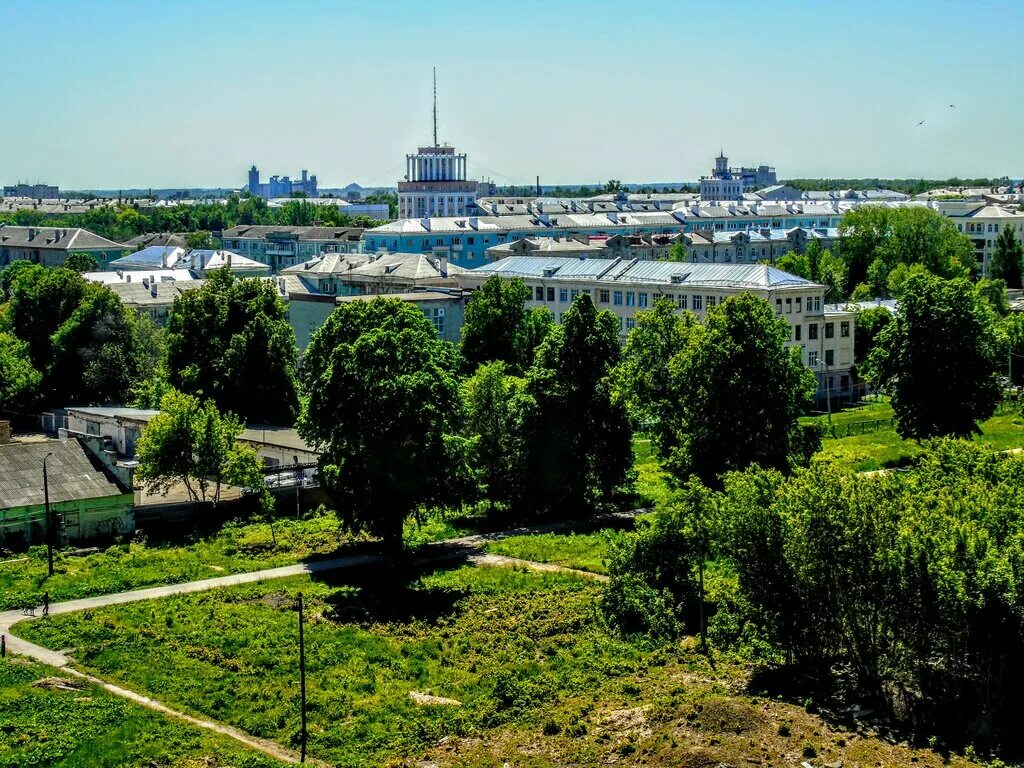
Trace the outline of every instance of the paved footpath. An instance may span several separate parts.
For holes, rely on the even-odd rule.
[[[54,615],[197,592],[294,576],[312,574],[385,563],[388,558],[378,554],[366,554],[298,564],[195,581],[110,594],[50,604],[49,615]],[[225,735],[285,763],[299,763],[299,755],[273,742],[258,738],[224,724],[198,718],[170,708],[150,698],[71,668],[72,661],[66,654],[27,641],[11,634],[11,628],[14,624],[40,617],[36,615],[27,615],[20,610],[0,612],[0,635],[5,635],[8,651],[60,669],[72,675],[99,685],[109,692],[194,725]],[[557,523],[548,525],[484,534],[477,534],[428,544],[423,547],[421,556],[415,560],[416,564],[438,561],[462,559],[482,565],[516,565],[542,571],[570,572],[601,580],[607,577],[562,566],[474,552],[487,543],[513,536],[570,529],[575,526],[571,523]],[[614,517],[631,517],[634,513],[625,513]],[[307,758],[311,764],[327,765]]]

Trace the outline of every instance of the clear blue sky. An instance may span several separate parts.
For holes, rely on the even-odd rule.
[[[469,154],[469,173],[502,183],[545,182],[690,180],[707,171],[721,146],[735,164],[773,163],[781,176],[946,176],[1024,175],[1024,2],[1017,0],[693,1],[535,2],[531,0],[411,1],[244,0],[120,0],[0,0],[4,67],[0,82],[0,181],[47,181],[63,188],[242,185],[253,161],[267,174],[314,170],[323,186],[393,184],[404,171],[404,154],[430,139],[430,68],[438,67],[441,137]]]

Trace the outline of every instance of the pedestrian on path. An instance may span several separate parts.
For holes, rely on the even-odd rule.
[[[43,599],[42,617],[48,616],[49,610],[49,597],[48,592],[44,592]]]

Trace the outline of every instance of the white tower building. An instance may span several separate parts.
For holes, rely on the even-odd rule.
[[[456,154],[454,147],[439,145],[437,129],[436,69],[434,83],[433,135],[434,141],[433,146],[418,148],[417,153],[406,155],[406,173],[404,179],[398,182],[398,205],[400,218],[419,218],[435,216],[456,216],[465,215],[474,207],[477,194],[477,183],[467,180],[467,160],[465,154]]]

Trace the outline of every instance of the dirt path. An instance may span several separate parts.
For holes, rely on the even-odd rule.
[[[153,699],[86,674],[71,667],[73,660],[64,653],[35,644],[11,634],[12,625],[37,618],[18,610],[0,612],[0,634],[6,637],[8,651],[25,656],[99,685],[111,693],[196,726],[222,734],[284,763],[299,763],[299,755],[271,741],[255,737],[240,730],[214,721],[198,718],[173,709]],[[300,575],[312,574],[384,563],[387,559],[381,555],[356,555],[346,557],[298,564],[195,581],[98,596],[51,604],[49,614],[54,615],[203,591]],[[425,545],[416,563],[461,559],[480,565],[501,566],[519,566],[538,571],[571,573],[603,581],[608,580],[606,576],[563,566],[477,552],[486,543],[514,536],[572,529],[574,523],[557,523],[486,534],[477,534]],[[308,763],[324,766],[328,764],[307,758]],[[615,517],[632,516],[636,513],[624,513]]]

